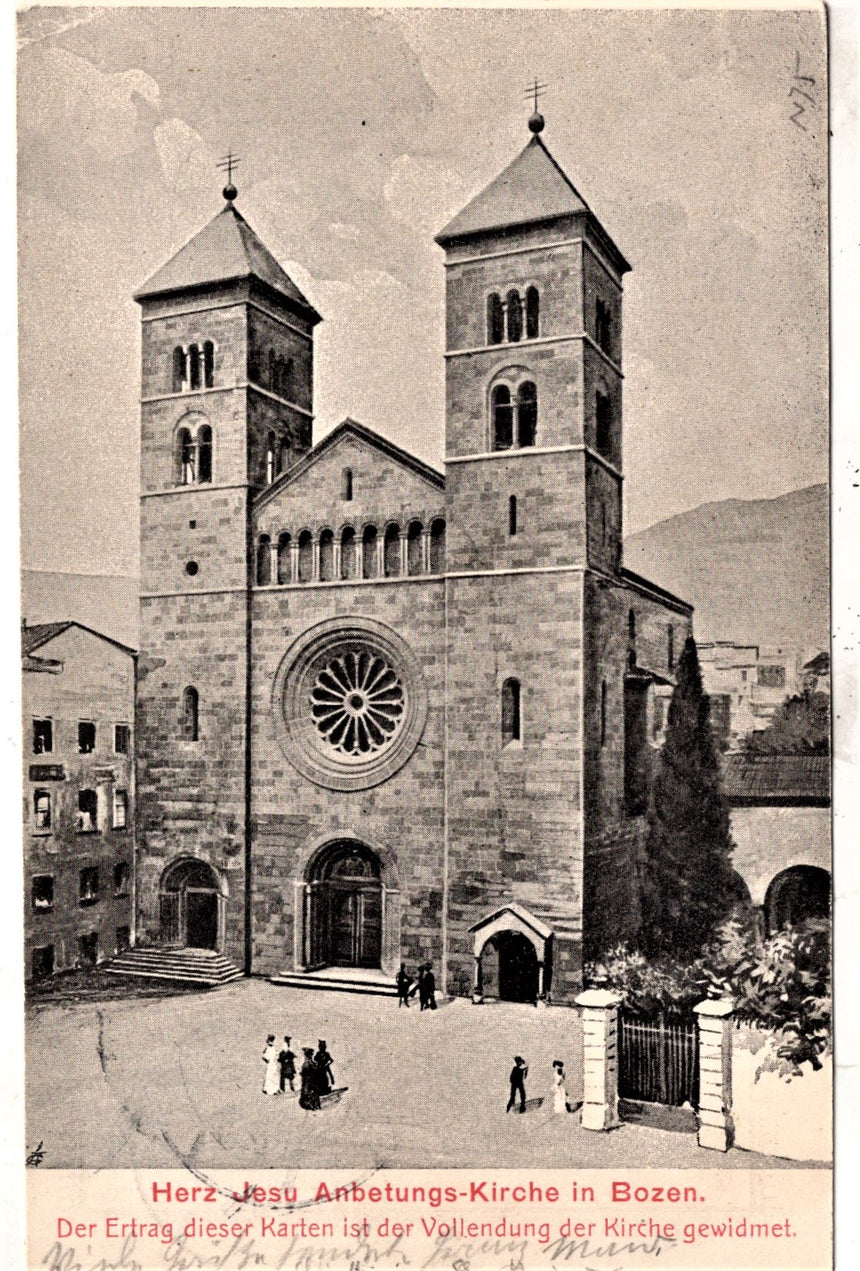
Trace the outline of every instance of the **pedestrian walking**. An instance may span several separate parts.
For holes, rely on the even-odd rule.
[[[418,967],[417,974],[417,990],[419,1001],[419,1007],[420,1011],[425,1011],[427,1003],[425,985],[426,971],[425,964],[421,963]]]
[[[284,1040],[285,1046],[280,1052],[278,1058],[280,1066],[280,1092],[285,1093],[287,1083],[291,1092],[295,1093],[294,1081],[296,1073],[296,1056],[290,1047],[291,1038],[285,1035]]]
[[[413,984],[413,979],[406,969],[405,964],[401,963],[396,979],[396,983],[398,998],[398,1010],[402,1005],[408,1008],[409,1002],[410,990]]]
[[[263,1061],[266,1065],[263,1088],[263,1094],[274,1095],[280,1093],[280,1068],[278,1056],[278,1049],[275,1044],[275,1035],[268,1035],[265,1049],[262,1056]]]
[[[563,1061],[555,1060],[553,1064],[553,1114],[566,1113],[569,1109],[565,1075]]]
[[[424,985],[424,992],[426,1009],[435,1010],[437,1009],[435,994],[436,987],[434,974],[432,968],[432,963],[428,962],[425,966]]]
[[[510,1074],[510,1095],[506,1110],[508,1112],[515,1107],[517,1093],[519,1094],[520,1102],[519,1112],[524,1114],[526,1101],[524,1082],[528,1074],[528,1068],[524,1059],[520,1056],[514,1056],[514,1065]]]
[[[318,1089],[320,1096],[327,1095],[334,1086],[334,1080],[332,1070],[333,1058],[328,1050],[325,1040],[318,1040],[318,1049],[314,1057],[317,1070]]]
[[[300,1074],[301,1088],[299,1098],[299,1105],[304,1109],[313,1111],[320,1110],[320,1103],[318,1081],[318,1070],[314,1058],[314,1052],[312,1047],[303,1047],[304,1059]]]

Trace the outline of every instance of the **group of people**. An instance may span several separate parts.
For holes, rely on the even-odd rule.
[[[410,999],[417,994],[421,1011],[438,1009],[435,996],[436,988],[435,976],[432,969],[432,963],[428,962],[418,965],[415,978],[411,974],[402,962],[396,977],[396,983],[398,998],[398,1008],[402,1006],[409,1007]]]
[[[526,1113],[525,1079],[528,1074],[528,1066],[522,1056],[516,1055],[514,1059],[514,1065],[510,1073],[510,1094],[506,1110],[508,1112],[515,1108],[516,1103],[519,1098],[519,1113]],[[553,1114],[566,1113],[572,1110],[569,1104],[563,1060],[553,1060]]]
[[[297,1055],[291,1048],[291,1038],[285,1035],[283,1047],[278,1046],[274,1035],[268,1035],[262,1058],[266,1068],[262,1093],[269,1095],[296,1093],[295,1084],[297,1072],[300,1080],[299,1106],[313,1112],[321,1108],[321,1098],[329,1094],[334,1087],[333,1058],[324,1039],[318,1040],[316,1053],[312,1047],[302,1047],[303,1062],[297,1071]]]

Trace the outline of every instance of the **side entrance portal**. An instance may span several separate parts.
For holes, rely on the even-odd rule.
[[[162,878],[160,890],[160,937],[162,945],[168,945],[217,950],[219,945],[221,895],[218,877],[212,867],[199,860],[186,859],[169,866]]]
[[[309,885],[305,893],[306,913],[305,917],[306,959],[309,968],[328,966],[341,967],[380,968],[382,951],[383,906],[380,861],[370,849],[357,841],[341,841],[327,847],[313,862]]]

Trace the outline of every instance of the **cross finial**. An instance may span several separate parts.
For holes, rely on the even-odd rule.
[[[227,184],[222,192],[224,197],[230,204],[234,201],[238,195],[238,191],[232,181],[232,174],[234,169],[238,167],[241,161],[239,157],[231,152],[215,165],[219,169],[226,169],[227,175]]]
[[[547,85],[539,82],[536,76],[533,82],[525,91],[524,96],[528,99],[533,99],[533,112],[528,122],[529,129],[534,134],[538,134],[544,128],[544,119],[538,109],[539,98],[545,93]]]

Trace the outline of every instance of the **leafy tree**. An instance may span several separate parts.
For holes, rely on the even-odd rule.
[[[688,636],[678,664],[675,688],[669,706],[666,736],[652,790],[642,871],[642,923],[639,942],[645,954],[694,957],[741,900],[739,881],[731,866],[732,844],[727,806],[723,797],[718,756],[710,722],[709,699],[704,692],[694,638]]]
[[[770,724],[766,729],[752,733],[744,739],[744,750],[749,754],[804,755],[828,755],[830,751],[830,699],[827,694],[806,689],[800,694],[789,697],[778,707]]]

